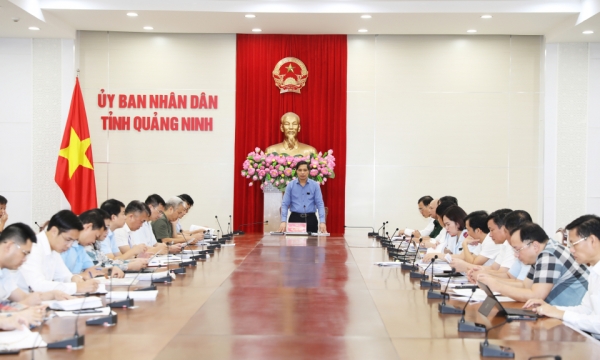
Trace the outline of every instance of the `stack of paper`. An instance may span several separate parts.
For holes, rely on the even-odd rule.
[[[100,298],[93,296],[88,297],[78,298],[68,300],[56,301],[57,300],[49,301],[45,301],[41,303],[47,304],[50,309],[68,311],[84,309],[92,309],[102,307],[102,302]]]
[[[59,317],[66,317],[89,316],[108,316],[110,313],[110,307],[102,307],[104,308],[99,308],[91,310],[84,310],[81,312],[77,311],[79,310],[69,311],[59,311],[55,313]]]
[[[104,278],[98,278],[94,279],[98,282],[99,282],[98,289],[92,293],[87,293],[89,294],[105,294],[107,291],[105,286],[103,282],[105,280],[109,281],[108,280]],[[86,294],[86,293],[76,293],[72,295],[78,296],[82,296]]]
[[[37,333],[33,333],[28,329],[21,330],[5,331],[0,332],[0,350],[17,350],[34,348],[41,347],[46,347],[47,345]]]
[[[398,267],[402,265],[404,263],[400,262],[376,262],[375,265],[382,267]]]
[[[148,301],[156,300],[157,295],[159,290],[153,290],[149,291],[133,291],[129,292],[125,291],[112,291],[106,294],[106,298],[109,302],[123,300],[129,297],[130,298],[136,300],[145,301],[150,300]]]

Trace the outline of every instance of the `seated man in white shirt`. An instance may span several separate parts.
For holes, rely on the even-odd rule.
[[[475,257],[471,257],[472,261],[467,261],[467,259],[457,259],[453,260],[452,265],[458,272],[467,272],[475,268],[479,268],[479,265],[488,266],[493,266],[496,259],[502,252],[504,245],[507,241],[506,234],[503,228],[504,222],[504,217],[512,211],[509,209],[502,209],[494,211],[489,216],[484,212],[475,212],[469,215],[474,217],[468,220],[467,229],[471,228],[470,235],[481,236],[482,234],[472,230],[471,225],[479,227],[485,227],[489,233],[483,239],[481,252]],[[511,251],[510,255],[512,255],[512,247],[508,244]]]
[[[515,255],[514,250],[509,241],[512,233],[523,224],[532,222],[531,216],[525,210],[515,210],[504,215],[500,214],[492,213],[490,220],[488,221],[488,225],[494,237],[494,241],[497,242],[504,238],[503,246],[494,263],[490,266],[475,266],[469,267],[468,276],[470,281],[475,283],[480,274],[486,274],[482,277],[491,276],[517,282],[522,282],[530,271],[531,266],[523,264]]]
[[[166,244],[157,242],[156,238],[153,232],[150,222],[158,219],[164,210],[165,200],[157,194],[152,194],[145,199],[145,204],[147,207],[150,214],[148,221],[144,222],[141,228],[131,234],[131,238],[133,246],[140,244],[145,244],[147,247],[146,253],[156,254],[154,253],[167,254],[167,249],[171,253],[180,253],[182,248],[181,244],[175,244],[172,246],[167,247]]]
[[[142,227],[143,223],[147,221],[150,214],[147,206],[140,201],[134,200],[129,203],[125,209],[125,224],[121,228],[114,230],[115,242],[122,254],[130,254],[133,247],[138,247],[142,250],[142,254],[147,252],[148,248],[146,244],[133,244],[132,234]],[[128,257],[133,258],[134,256]]]
[[[502,244],[498,245],[490,238],[489,233],[490,231],[487,224],[488,215],[486,211],[476,211],[467,215],[465,219],[465,224],[470,238],[465,239],[462,246],[463,250],[460,254],[451,256],[455,259],[459,259],[471,264],[478,265],[491,265],[501,249]],[[469,245],[474,245],[473,241],[468,240],[470,239],[476,240],[481,246],[478,250],[479,254],[471,253]]]
[[[40,305],[41,301],[52,300],[65,300],[73,298],[62,291],[57,290],[45,292],[25,292],[18,288],[17,284],[19,275],[16,271],[25,261],[36,239],[35,233],[28,225],[21,223],[15,223],[5,228],[0,235],[0,301],[18,302],[31,307],[19,312],[15,313],[26,320],[27,324],[39,324],[42,320],[44,312],[45,306],[33,306]]]
[[[79,237],[79,232],[84,229],[82,223],[74,213],[68,210],[62,210],[52,216],[49,222],[47,230],[37,235],[37,243],[33,246],[30,254],[24,264],[20,267],[19,271],[24,281],[19,281],[19,287],[26,292],[30,288],[34,291],[44,292],[58,290],[71,295],[75,293],[92,293],[98,289],[98,284],[94,279],[84,280],[78,275],[73,275],[66,266],[60,254],[68,249]]]
[[[194,201],[190,195],[186,194],[182,194],[177,196],[183,201],[184,207],[184,211],[180,218],[177,221],[175,225],[174,233],[181,237],[184,237],[186,242],[190,243],[194,243],[198,241],[203,239],[204,232],[212,230],[210,228],[203,226],[196,225],[192,225],[190,231],[184,231],[179,221],[190,212],[194,204]]]
[[[524,308],[529,308],[541,315],[561,319],[569,325],[590,333],[596,338],[600,340],[600,217],[593,215],[583,215],[572,222],[565,228],[568,232],[568,246],[572,255],[578,263],[587,263],[591,264],[588,289],[579,306],[551,306],[541,299],[533,299],[526,302]]]
[[[409,236],[414,235],[414,238],[418,239],[422,237],[429,236],[434,228],[435,214],[430,213],[429,207],[430,203],[435,200],[430,196],[424,196],[418,199],[418,209],[421,215],[427,220],[427,224],[424,229],[420,230],[415,230],[408,228],[399,230],[399,235],[405,234],[403,235]]]

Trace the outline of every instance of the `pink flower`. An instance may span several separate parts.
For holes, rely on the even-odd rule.
[[[333,152],[333,151],[331,148],[329,151],[328,149],[328,154],[330,154],[330,156]]]
[[[277,162],[282,165],[285,164],[286,160],[285,157],[281,156],[277,158]]]
[[[260,170],[264,170],[265,168],[265,166],[260,166]]]
[[[292,180],[296,180],[296,179],[295,175],[292,179]]]
[[[246,175],[246,178],[250,178],[250,176],[248,175]]]
[[[258,171],[258,174],[261,178],[265,176],[266,175],[266,171],[263,169],[262,169]]]
[[[251,182],[250,181],[249,186],[253,186],[253,183]]]
[[[327,180],[327,178],[323,178],[323,185]]]
[[[243,169],[246,170],[247,170],[250,165],[249,161],[247,160],[245,161],[244,161],[243,165]]]
[[[242,170],[241,173],[242,176],[246,176],[246,174],[244,170]]]
[[[261,151],[259,147],[256,147],[255,150],[256,153],[260,153],[260,151]]]
[[[272,163],[275,157],[273,156],[275,155],[270,154],[266,156],[265,161],[268,163]]]
[[[321,170],[321,174],[324,175],[328,175],[329,173],[328,169],[325,167],[324,166]]]
[[[257,181],[258,179],[258,178],[256,175],[252,177],[253,181]]]
[[[278,171],[273,169],[274,170],[270,170],[270,172],[269,172],[272,178],[273,177],[277,177],[278,175]]]
[[[284,170],[285,177],[286,176],[291,176],[292,174],[292,169],[290,168],[288,168]]]
[[[279,181],[278,180],[274,182],[275,187],[276,186],[279,185]]]
[[[248,174],[251,176],[255,174],[256,170],[254,168],[250,168],[249,170],[248,168]]]
[[[310,176],[313,176],[314,177],[318,175],[318,170],[314,169],[313,168],[310,172]]]

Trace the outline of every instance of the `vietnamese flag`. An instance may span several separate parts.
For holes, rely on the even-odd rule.
[[[55,180],[69,202],[74,213],[79,214],[90,209],[97,208],[97,200],[93,160],[90,136],[84,104],[79,82],[77,77],[69,113],[58,157]]]

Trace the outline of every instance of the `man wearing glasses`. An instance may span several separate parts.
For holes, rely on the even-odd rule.
[[[552,305],[572,306],[580,304],[583,297],[588,287],[589,270],[585,266],[578,263],[567,248],[550,239],[539,225],[532,223],[527,223],[518,228],[512,233],[510,242],[518,259],[526,265],[533,265],[524,282],[505,281],[501,279],[491,278],[478,279],[490,287],[491,291],[496,291],[517,301],[527,301],[531,299],[543,299],[548,303]]]
[[[79,237],[80,233],[83,229],[83,225],[76,215],[68,210],[62,210],[51,217],[46,230],[36,235],[38,243],[33,245],[31,252],[24,264],[20,267],[19,271],[22,276],[18,285],[24,291],[30,290],[44,292],[48,291],[59,290],[70,295],[76,293],[92,293],[98,289],[98,283],[92,279],[84,280],[81,276],[72,274],[66,266],[60,254],[68,250]]]
[[[572,222],[565,228],[568,232],[568,245],[573,256],[579,263],[588,263],[592,266],[590,271],[588,291],[585,294],[580,304],[576,306],[553,306],[540,299],[534,299],[527,301],[524,307],[529,308],[541,315],[560,319],[571,326],[578,328],[589,333],[596,338],[600,340],[600,217],[593,215],[583,215]]]

